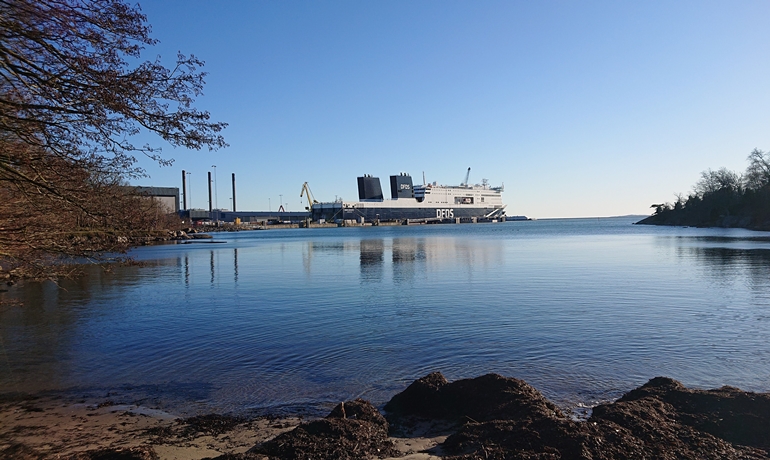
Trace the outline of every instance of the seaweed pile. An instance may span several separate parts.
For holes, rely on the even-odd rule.
[[[385,405],[387,421],[366,401],[359,400],[341,404],[326,419],[308,423],[252,449],[241,458],[276,458],[285,459],[318,458],[323,459],[382,458],[394,455],[385,432],[389,425],[396,426],[418,419],[434,420],[439,419],[454,423],[455,430],[440,447],[452,459],[607,459],[630,458],[767,459],[770,448],[770,395],[745,392],[729,386],[714,390],[688,389],[675,380],[658,376],[612,403],[596,406],[588,420],[579,421],[567,416],[525,381],[491,374],[449,383],[441,373],[432,373],[414,382]],[[343,408],[355,407],[345,415]]]
[[[440,373],[435,372],[415,381],[384,405],[385,416],[369,402],[359,399],[338,404],[326,418],[306,422],[252,447],[246,452],[221,454],[216,460],[271,459],[341,459],[392,458],[405,455],[395,443],[396,437],[416,439],[413,429],[417,425],[440,431],[419,436],[440,444],[411,458],[426,458],[430,455],[455,460],[483,459],[594,460],[619,459],[770,459],[770,394],[746,392],[733,387],[705,390],[689,389],[671,378],[657,377],[613,402],[594,407],[589,419],[578,420],[566,414],[525,381],[493,374],[450,382]],[[181,420],[172,427],[164,426],[152,430],[152,442],[136,447],[101,448],[64,457],[73,460],[130,459],[153,460],[159,458],[152,446],[172,435],[186,439],[201,436],[227,436],[234,427],[248,425],[244,419],[213,414]],[[0,457],[38,460],[45,457],[27,446],[11,443],[0,447]]]

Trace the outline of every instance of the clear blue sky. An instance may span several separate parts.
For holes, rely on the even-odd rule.
[[[408,171],[416,180],[458,185],[471,166],[471,182],[504,183],[508,213],[541,218],[648,214],[650,204],[675,199],[674,193],[689,191],[704,169],[723,167],[742,172],[752,148],[770,149],[770,41],[767,37],[770,1],[681,1],[537,1],[233,1],[150,0],[139,2],[160,44],[145,51],[146,59],[159,55],[170,65],[177,51],[195,55],[206,62],[207,84],[197,106],[230,125],[224,134],[231,147],[212,153],[164,147],[164,154],[177,160],[171,168],[141,161],[151,177],[136,184],[181,187],[181,169],[191,172],[193,206],[207,208],[206,174],[216,164],[218,206],[230,209],[230,174],[236,172],[239,210],[276,210],[280,197],[290,210],[301,210],[300,189],[306,180],[319,201],[357,200],[356,176],[366,174],[378,175],[387,191],[387,176]]]

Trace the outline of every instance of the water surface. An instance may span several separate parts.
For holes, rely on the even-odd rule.
[[[634,226],[635,218],[549,220],[485,224],[279,230],[216,234],[221,244],[197,243],[137,248],[132,254],[146,265],[139,267],[116,267],[107,273],[95,266],[82,279],[60,283],[29,283],[4,294],[4,299],[19,298],[24,306],[6,305],[0,311],[0,392],[57,390],[106,392],[120,387],[151,394],[160,405],[181,411],[322,411],[338,401],[362,396],[380,405],[415,379],[438,369],[451,380],[493,372],[524,379],[564,407],[610,400],[655,376],[666,375],[696,387],[716,387],[727,384],[755,391],[770,391],[770,233],[737,230]]]

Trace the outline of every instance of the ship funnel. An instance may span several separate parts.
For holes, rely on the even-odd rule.
[[[413,184],[411,176],[405,173],[400,173],[402,174],[390,176],[391,198],[393,199],[410,198],[414,198]]]
[[[359,200],[383,200],[383,196],[379,178],[369,175],[365,175],[358,178]]]

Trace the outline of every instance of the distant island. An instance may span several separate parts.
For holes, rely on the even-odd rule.
[[[653,204],[654,213],[636,224],[707,227],[744,228],[756,230],[770,231],[770,152],[764,152],[755,148],[748,157],[749,165],[742,175],[724,168],[714,171],[710,169],[701,173],[701,179],[694,185],[693,190],[687,197],[679,194],[675,203]]]

